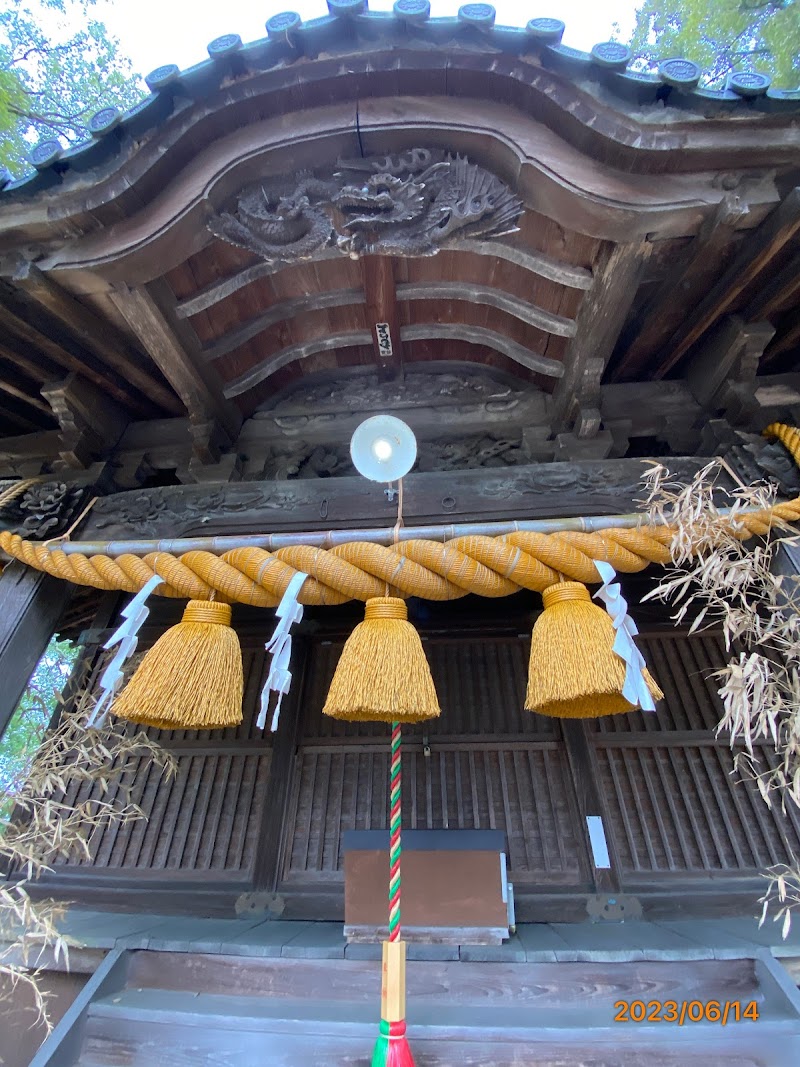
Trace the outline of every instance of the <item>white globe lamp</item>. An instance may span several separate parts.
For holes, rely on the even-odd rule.
[[[409,427],[398,418],[387,415],[378,415],[368,419],[359,425],[352,436],[350,448],[352,460],[359,474],[372,481],[387,483],[402,479],[411,469],[416,459],[417,449],[415,436]]]

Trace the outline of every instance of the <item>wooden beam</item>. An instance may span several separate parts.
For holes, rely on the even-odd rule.
[[[616,382],[634,376],[645,359],[674,334],[686,316],[687,307],[697,304],[707,292],[718,272],[720,259],[732,236],[749,213],[748,207],[736,196],[726,196],[719,204],[715,213],[704,222],[697,236],[692,242],[682,263],[669,269],[665,278],[629,327],[624,330],[617,350],[621,353],[612,366],[612,380]]]
[[[53,413],[49,405],[34,393],[21,388],[6,378],[0,376],[0,391],[22,402],[39,413],[43,414],[50,420],[55,421]],[[0,367],[0,374],[4,373],[2,367]]]
[[[604,370],[611,356],[635,298],[642,273],[653,246],[645,241],[608,246],[602,251],[594,272],[593,287],[583,299],[576,320],[576,332],[564,358],[565,372],[553,393],[553,423],[557,430],[569,430],[577,409],[584,407],[596,408],[597,404],[587,393],[587,384],[596,394]],[[593,419],[592,425],[599,430],[599,419]]]
[[[372,334],[364,330],[355,332],[331,335],[289,346],[243,373],[224,385],[224,395],[229,398],[241,395],[271,376],[282,367],[321,352],[334,350],[338,348],[346,348],[372,345]]]
[[[744,291],[769,265],[775,255],[800,233],[800,187],[796,187],[770,214],[752,234],[745,239],[733,261],[705,298],[685,320],[675,333],[666,347],[667,355],[654,374],[655,379],[663,378],[701,337],[712,326],[729,310]]]
[[[396,289],[393,258],[386,256],[371,255],[360,258],[360,267],[367,308],[367,322],[371,332],[373,351],[380,378],[392,378],[403,374],[403,349]]]
[[[289,320],[321,308],[341,307],[368,303],[365,291],[368,286],[375,299],[372,305],[367,304],[371,323],[389,321],[386,316],[392,315],[390,327],[393,340],[399,338],[399,323],[396,306],[398,302],[418,300],[458,300],[494,307],[540,330],[559,336],[572,337],[576,331],[575,321],[531,304],[516,296],[492,287],[459,282],[403,283],[395,287],[395,301],[386,301],[381,292],[372,293],[373,288],[378,288],[386,278],[387,257],[372,256],[363,260],[364,282],[365,289],[347,289],[304,295],[272,305],[268,310],[205,345],[201,350],[203,359],[212,362],[241,346],[278,322]]]
[[[63,368],[44,358],[34,359],[29,356],[9,347],[6,343],[0,342],[0,358],[18,368],[39,385],[63,376]]]
[[[113,302],[123,316],[133,332],[180,398],[191,419],[201,422],[215,420],[230,434],[236,433],[241,423],[241,418],[232,406],[224,402],[216,375],[211,368],[192,358],[192,350],[196,347],[188,336],[185,323],[180,338],[164,306],[169,299],[164,287],[142,287],[133,289],[121,285],[110,293]]]
[[[4,403],[0,403],[0,426],[4,420],[14,426],[25,434],[34,434],[40,432],[42,429],[41,421],[34,421],[26,415],[21,413],[18,406],[15,401],[11,400]]]
[[[417,324],[401,327],[401,335],[404,340],[449,339],[461,340],[471,344],[485,345],[505,355],[514,362],[535,373],[557,379],[563,377],[564,369],[562,362],[543,355],[513,340],[495,330],[461,323],[435,323],[431,324]]]
[[[495,240],[466,239],[452,243],[447,249],[479,255],[486,255],[512,263],[548,280],[567,287],[583,290],[591,289],[593,272],[584,268],[572,266],[530,249],[509,244]],[[190,317],[214,306],[242,288],[261,278],[270,276],[297,265],[295,264],[258,262],[210,285],[177,303],[175,309],[176,316],[182,319]],[[312,263],[341,259],[343,254],[336,249],[323,249],[313,257]]]
[[[78,372],[114,399],[140,416],[149,417],[152,413],[152,404],[135,387],[119,379],[113,372],[109,373],[99,367],[97,361],[73,339],[64,335],[55,338],[51,336],[44,323],[35,324],[25,317],[25,309],[21,308],[8,287],[1,287],[0,292],[0,327],[12,336],[40,351],[59,366]]]
[[[221,485],[209,502],[207,485],[181,485],[125,492],[98,499],[76,539],[80,541],[181,537],[198,531],[198,513],[204,515],[203,533],[210,535],[231,533],[232,515],[239,530],[280,532],[389,527],[395,523],[397,506],[365,479],[356,476],[237,482]],[[441,524],[443,496],[453,498],[445,521],[455,523],[595,515],[618,515],[635,510],[641,495],[643,465],[641,459],[610,459],[606,460],[523,464],[511,467],[412,473],[404,480],[404,514],[407,525]],[[701,458],[671,457],[669,466],[676,480],[689,480],[706,461]]]
[[[577,327],[575,321],[537,306],[497,288],[458,281],[444,281],[433,283],[405,283],[397,286],[397,300],[404,301],[441,299],[466,301],[470,303],[494,307],[540,330],[557,336],[572,337],[577,333]]]
[[[562,262],[532,249],[509,244],[493,239],[464,239],[455,241],[451,247],[456,251],[460,250],[482,255],[488,255],[517,265],[548,280],[567,287],[582,290],[588,290],[592,287],[593,275],[591,270]]]
[[[60,435],[58,430],[45,430],[37,429],[35,432],[17,436],[0,438],[0,464],[9,475],[19,473],[19,468],[32,464],[38,464],[58,456],[60,444]]]
[[[244,344],[277,323],[288,320],[318,309],[365,304],[365,295],[361,289],[345,289],[304,295],[272,305],[266,312],[247,321],[242,325],[225,333],[217,339],[203,346],[201,353],[205,361],[212,362]]]
[[[535,352],[497,332],[486,328],[457,323],[435,323],[431,324],[417,324],[401,327],[400,334],[403,341],[426,339],[454,339],[473,344],[485,345],[507,356],[515,362],[531,371],[553,378],[560,378],[564,371],[561,363]],[[372,335],[364,330],[319,338],[289,346],[253,367],[225,385],[224,394],[228,398],[241,395],[268,378],[288,364],[324,351],[372,344]]]
[[[144,368],[142,354],[116,326],[85,306],[32,263],[26,263],[14,276],[14,283],[68,328],[90,352],[140,390],[156,404],[171,414],[182,414],[182,405],[173,392],[159,379]]]

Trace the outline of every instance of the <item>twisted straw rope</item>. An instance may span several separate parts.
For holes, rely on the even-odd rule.
[[[387,546],[355,541],[329,550],[307,546],[286,547],[272,553],[259,548],[236,548],[219,556],[207,551],[189,551],[177,557],[167,552],[152,552],[142,557],[126,554],[113,558],[106,555],[65,554],[57,546],[28,541],[6,531],[0,533],[0,547],[9,555],[37,569],[80,585],[136,593],[156,574],[164,580],[155,592],[173,598],[236,602],[261,607],[276,607],[295,573],[301,571],[309,575],[298,599],[305,605],[337,605],[352,599],[364,600],[387,595],[442,601],[456,599],[471,593],[485,597],[503,597],[527,589],[540,592],[564,578],[585,583],[601,581],[593,560],[607,561],[621,574],[642,571],[651,563],[664,565],[670,562],[669,546],[675,531],[672,527],[643,525],[638,529],[611,528],[599,533],[562,532],[554,533],[517,532],[497,537],[463,536],[444,543],[418,539]],[[737,537],[764,536],[776,522],[789,523],[800,520],[800,497],[764,510],[737,515]],[[774,423],[763,434],[780,440],[800,465],[800,430]]]

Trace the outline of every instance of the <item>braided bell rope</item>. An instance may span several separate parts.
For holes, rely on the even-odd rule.
[[[402,846],[401,842],[402,784],[402,751],[401,724],[395,721],[392,725],[390,775],[390,868],[389,891],[389,941],[398,941],[401,937],[401,860]]]
[[[45,543],[28,541],[7,531],[0,532],[0,546],[8,555],[36,569],[80,585],[137,593],[155,574],[164,580],[155,593],[172,598],[234,602],[260,607],[276,607],[295,573],[301,571],[309,575],[298,598],[304,605],[330,605],[388,595],[441,601],[454,600],[469,594],[498,598],[526,589],[540,592],[564,578],[588,584],[601,581],[593,560],[607,561],[620,573],[640,572],[651,564],[668,565],[674,528],[643,523],[638,529],[612,528],[595,533],[565,531],[547,534],[521,531],[496,537],[471,535],[442,542],[418,539],[385,546],[357,541],[326,549],[301,545],[282,548],[273,553],[256,547],[237,548],[220,555],[195,549],[178,556],[158,550],[144,556],[67,553]],[[737,515],[737,534],[742,540],[767,534],[774,525],[800,520],[800,497],[759,511]],[[800,430],[776,422],[765,430],[764,436],[780,439],[800,466]]]

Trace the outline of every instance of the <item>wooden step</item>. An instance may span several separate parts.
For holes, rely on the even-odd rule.
[[[752,960],[528,964],[424,962],[409,964],[407,1020],[417,1067],[538,1067],[682,1067],[689,1062],[711,1067],[795,1067],[800,1061],[800,1016],[774,961]],[[126,987],[96,999],[89,1007],[79,1065],[87,1067],[301,1067],[319,1063],[368,1066],[377,1033],[380,975],[378,965],[370,961],[271,959],[142,952],[131,954]],[[758,1022],[685,1024],[614,1022],[616,1000],[756,1000],[760,1015]]]
[[[683,1067],[690,1062],[709,1067],[797,1067],[800,1032],[789,1023],[772,1023],[722,1028],[698,1023],[698,1029],[670,1027],[565,1030],[557,1032],[530,1027],[523,1033],[500,1026],[460,1029],[409,1026],[409,1036],[417,1067],[538,1067]],[[100,1013],[89,1016],[79,1067],[233,1067],[308,1067],[319,1064],[368,1067],[377,1032],[377,1022],[317,1021],[302,1018],[261,1020],[258,1027],[226,1015],[198,1016],[190,1022],[193,1013],[188,1009],[182,1020],[171,1011],[158,1018],[158,1013]]]
[[[160,1023],[188,1027],[211,1025],[220,1029],[240,1029],[280,1031],[301,1026],[308,1031],[329,1033],[344,1027],[350,1033],[358,1033],[362,1027],[374,1027],[379,1003],[374,995],[369,1003],[306,998],[269,998],[196,993],[156,989],[128,989],[93,1002],[90,1014],[93,1019],[124,1019],[148,1025]],[[496,1031],[515,1039],[536,1033],[586,1029],[648,1032],[659,1033],[667,1023],[615,1023],[613,1004],[606,1011],[597,1005],[538,1005],[510,1000],[502,1004],[466,1005],[460,1002],[418,1002],[408,1008],[407,1023],[417,1031],[460,1040],[472,1038],[476,1031]],[[797,1020],[761,994],[757,999],[759,1027],[772,1023],[797,1025]],[[722,1028],[718,1023],[685,1023],[695,1033],[718,1033]],[[736,1025],[746,1027],[752,1023],[746,1020]]]
[[[757,1000],[761,996],[753,958],[734,960],[636,961],[621,963],[595,963],[583,962],[527,964],[430,961],[409,962],[407,968],[408,1008],[418,1003],[500,1006],[511,1003],[547,1010],[573,1005],[585,1011],[588,1004],[600,1004],[603,1011],[609,1010],[615,1001],[642,998],[649,1000]],[[135,952],[131,961],[127,986],[134,988],[156,988],[243,996],[305,998],[374,1003],[380,987],[380,965],[378,961],[282,959],[179,953]]]
[[[407,1021],[417,1067],[537,1067],[681,1067],[692,1062],[709,1067],[795,1067],[800,1061],[800,996],[786,973],[766,952],[755,959],[724,960],[530,963],[414,962],[409,965]],[[369,1067],[378,1024],[380,973],[375,961],[261,958],[164,952],[113,950],[91,978],[70,1011],[37,1056],[34,1067],[304,1067],[326,1063]],[[617,1001],[668,1001],[757,1001],[759,1021],[719,1023],[615,1022]]]

